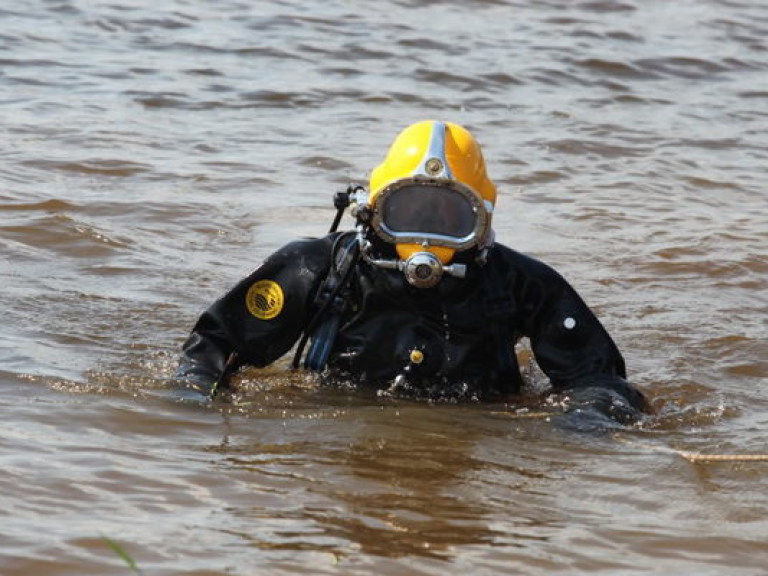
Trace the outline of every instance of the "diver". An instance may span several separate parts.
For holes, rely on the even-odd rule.
[[[410,125],[397,136],[382,163],[371,174],[369,190],[352,186],[335,197],[337,214],[330,233],[323,238],[298,240],[280,249],[203,313],[183,346],[175,381],[184,395],[206,401],[227,388],[231,375],[242,366],[266,367],[294,349],[293,366],[320,373],[324,382],[351,382],[358,386],[430,397],[462,391],[464,398],[504,402],[521,394],[523,380],[514,345],[527,336],[537,364],[548,378],[552,393],[564,399],[568,411],[591,411],[616,422],[635,422],[648,407],[643,394],[626,380],[625,361],[613,340],[570,284],[550,266],[495,242],[492,220],[497,192],[487,174],[481,148],[469,130],[451,122],[425,121]],[[349,205],[356,223],[355,230],[336,232],[342,214]]]

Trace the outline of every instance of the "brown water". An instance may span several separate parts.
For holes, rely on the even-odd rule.
[[[3,575],[128,574],[132,569],[104,540],[109,537],[125,549],[145,575],[208,574],[764,574],[768,563],[768,463],[691,463],[672,452],[768,453],[768,202],[768,5],[761,0],[547,0],[254,2],[177,0],[5,0],[0,8],[0,158],[0,280],[4,317],[0,330],[0,571]],[[495,223],[498,240],[556,266],[594,307],[625,353],[632,379],[648,393],[658,413],[640,426],[612,435],[569,434],[546,420],[520,418],[514,406],[426,404],[317,389],[312,381],[278,366],[243,377],[243,405],[210,409],[177,404],[163,397],[179,346],[202,309],[281,244],[300,235],[322,235],[332,219],[331,194],[351,181],[363,181],[397,131],[423,117],[466,123],[484,144],[490,171],[502,191]]]

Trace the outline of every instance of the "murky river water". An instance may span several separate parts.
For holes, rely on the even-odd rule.
[[[132,569],[104,540],[117,542],[145,574],[764,574],[768,563],[768,463],[691,463],[674,452],[757,454],[768,452],[768,202],[768,5],[761,0],[549,0],[399,1],[5,0],[0,8],[0,293],[4,310],[0,334],[0,571],[3,575],[126,574]],[[514,406],[422,403],[325,390],[282,366],[244,375],[242,405],[208,409],[175,403],[163,396],[180,345],[200,311],[275,249],[296,236],[324,234],[332,217],[331,192],[364,179],[401,127],[427,117],[464,123],[478,135],[501,193],[495,225],[499,241],[554,264],[591,303],[624,352],[632,379],[648,393],[658,413],[639,427],[610,435],[570,434],[544,419],[520,418]]]

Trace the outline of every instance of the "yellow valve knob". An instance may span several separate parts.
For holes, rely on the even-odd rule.
[[[422,351],[417,349],[415,349],[410,352],[410,362],[415,365],[421,364],[424,359],[424,355]]]

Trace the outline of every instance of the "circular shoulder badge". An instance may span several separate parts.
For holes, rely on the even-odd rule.
[[[253,284],[249,289],[245,298],[248,311],[257,318],[263,320],[267,320],[272,319],[279,315],[282,310],[284,302],[284,295],[280,285],[271,280],[260,280]]]

